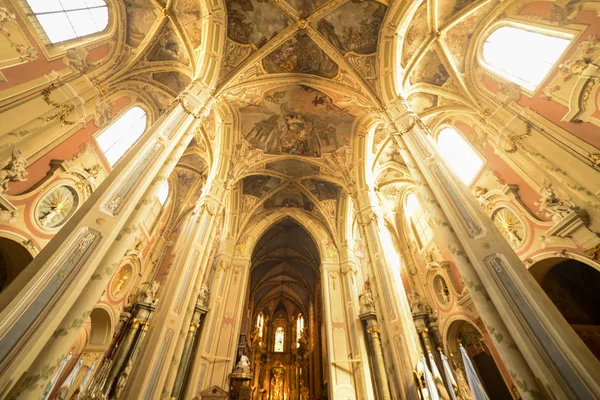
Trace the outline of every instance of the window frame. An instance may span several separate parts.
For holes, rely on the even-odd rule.
[[[117,116],[113,117],[110,123],[93,133],[92,136],[94,143],[98,149],[104,160],[110,169],[109,173],[113,170],[123,158],[125,158],[130,151],[138,142],[141,139],[147,134],[148,130],[152,124],[151,120],[152,116],[145,104],[137,102],[133,102],[127,106],[122,108]],[[146,125],[143,132],[135,142],[130,146],[126,152],[122,154],[120,158],[116,161],[114,165],[111,165],[100,145],[97,139],[101,135],[130,110],[135,107],[139,107],[146,113]]]
[[[465,135],[460,129],[453,125],[448,123],[443,123],[435,128],[435,133],[432,137],[434,143],[433,144],[440,157],[444,162],[444,164],[457,180],[462,183],[469,187],[475,183],[477,179],[481,174],[484,170],[488,162],[487,158],[473,145],[470,139],[465,136]],[[477,172],[469,183],[464,183],[460,177],[442,155],[439,151],[438,142],[439,136],[441,132],[448,128],[454,130],[466,143],[477,156],[483,161],[482,164]]]
[[[10,0],[18,15],[25,24],[38,47],[46,58],[50,61],[63,57],[69,49],[82,46],[89,46],[101,42],[118,34],[117,29],[117,22],[125,12],[122,2],[114,0],[104,0],[108,10],[108,22],[107,26],[104,30],[92,34],[77,38],[70,39],[62,42],[52,43],[31,8],[27,0]]]
[[[582,31],[571,29],[566,29],[558,26],[535,23],[528,21],[526,22],[509,18],[505,18],[492,24],[483,31],[479,37],[476,49],[476,56],[478,64],[482,69],[503,82],[510,84],[517,84],[522,93],[532,98],[543,88],[544,84],[555,71],[558,64],[577,42]],[[550,69],[544,76],[536,87],[532,90],[510,79],[500,70],[487,62],[483,55],[483,47],[490,35],[502,27],[511,27],[541,34],[570,40],[569,44]]]
[[[403,199],[403,209],[405,220],[409,228],[409,229],[416,241],[420,252],[427,248],[433,241],[435,237],[435,234],[431,225],[429,221],[431,217],[428,213],[423,207],[422,203],[418,195],[411,190],[406,192],[406,193]],[[416,199],[419,205],[420,215],[423,219],[423,223],[427,225],[430,233],[427,243],[424,243],[422,236],[418,232],[416,224],[413,220],[413,216],[408,214],[407,210],[407,206],[408,200],[411,195],[415,196]]]

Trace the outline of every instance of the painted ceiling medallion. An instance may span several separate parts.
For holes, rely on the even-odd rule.
[[[40,200],[37,210],[37,219],[40,225],[46,228],[55,228],[66,222],[76,209],[78,204],[78,196],[74,190],[67,186],[59,186],[53,190]]]
[[[520,220],[512,211],[506,208],[501,208],[495,212],[492,217],[494,223],[502,234],[507,238],[512,247],[517,247],[521,244],[525,234],[523,223]]]

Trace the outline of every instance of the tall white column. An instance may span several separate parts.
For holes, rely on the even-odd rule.
[[[139,223],[147,211],[140,203],[144,196],[155,196],[160,186],[152,182],[165,165],[173,166],[171,155],[177,161],[177,145],[186,146],[190,138],[185,136],[196,119],[176,102],[171,111],[159,119],[143,137],[116,166],[102,184],[46,247],[0,296],[0,387],[5,388],[4,395],[19,379],[19,386],[11,392],[20,394],[20,398],[38,398],[39,394],[63,355],[67,352],[73,341],[110,279],[115,268],[133,239],[130,228]],[[199,110],[211,100],[211,96],[193,84],[181,98],[187,104],[186,109]],[[25,379],[20,379],[26,370]]]
[[[216,228],[217,217],[223,207],[219,199],[223,197],[224,190],[222,184],[213,181],[204,191],[189,222],[180,235],[176,257],[165,280],[163,289],[140,355],[129,379],[123,398],[159,399],[163,393],[170,394],[185,341],[185,334],[188,329],[192,315],[186,312],[195,307],[209,255],[208,249]]]
[[[539,398],[541,394],[537,387],[536,378],[543,385],[545,390],[560,398],[600,398],[600,365],[566,322],[487,215],[483,211],[467,187],[450,172],[420,127],[415,123],[399,140],[401,153],[417,184],[423,193],[426,205],[432,214],[437,227],[436,231],[453,240],[449,244],[450,251],[454,253],[457,266],[467,285],[475,304],[486,326],[522,397],[528,399]]]
[[[392,396],[407,399],[419,399],[413,384],[413,371],[417,364],[419,343],[408,302],[402,282],[398,281],[399,273],[395,276],[383,251],[380,235],[378,219],[373,209],[369,194],[366,190],[357,196],[355,206],[362,237],[367,247],[369,274],[371,278],[371,289],[373,293],[384,345],[384,355],[392,388],[399,392]],[[401,258],[400,265],[404,264]]]

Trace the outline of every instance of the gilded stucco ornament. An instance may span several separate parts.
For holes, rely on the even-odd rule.
[[[538,206],[541,212],[543,213],[554,222],[558,222],[560,221],[573,211],[578,209],[578,208],[569,196],[564,200],[559,199],[554,190],[550,181],[547,179],[540,191],[541,196],[539,200],[534,203]]]
[[[17,148],[13,148],[12,152],[11,159],[7,165],[0,171],[0,194],[3,194],[8,188],[8,182],[25,181],[28,173],[27,173],[26,169],[28,165],[28,161]]]
[[[499,230],[508,241],[512,247],[518,247],[523,241],[525,234],[525,228],[520,219],[516,216],[514,212],[507,208],[503,207],[492,213],[492,219],[494,223]]]

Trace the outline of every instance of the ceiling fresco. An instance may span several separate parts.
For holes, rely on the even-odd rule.
[[[326,38],[342,53],[353,52],[361,54],[367,54],[374,53],[377,48],[377,43],[380,27],[387,8],[380,3],[373,1],[367,1],[355,2],[351,1],[338,8],[318,22],[318,31]]]
[[[187,66],[190,61],[188,55],[175,31],[170,28],[160,36],[154,47],[150,52],[148,56],[148,61],[176,61]]]
[[[450,0],[434,2],[424,2],[419,6],[412,19],[407,20],[399,30],[405,32],[402,50],[402,89],[407,94],[407,101],[413,110],[423,118],[426,124],[430,118],[436,118],[445,111],[468,105],[478,108],[478,104],[468,104],[473,102],[472,86],[466,82],[467,68],[475,63],[466,64],[467,57],[475,57],[471,48],[473,44],[471,38],[483,21],[489,17],[491,10],[497,7],[497,3],[480,0]]]
[[[446,68],[441,61],[439,56],[435,50],[431,50],[424,56],[422,61],[414,68],[410,77],[410,83],[415,84],[421,82],[437,86],[442,86],[449,78],[449,74]]]
[[[187,36],[194,48],[198,47],[201,42],[201,16],[200,3],[196,0],[179,0],[177,3],[176,12],[178,16],[179,22],[187,34]]]
[[[274,51],[267,55],[262,61],[263,67],[267,73],[303,73],[315,75],[325,78],[333,78],[338,74],[339,68],[337,64],[307,35],[303,32],[300,32],[292,38],[284,43]]]
[[[447,21],[453,17],[458,13],[471,4],[476,3],[477,2],[473,0],[453,0],[449,1],[440,1],[438,9],[438,17],[440,21]]]
[[[307,163],[296,160],[285,160],[281,161],[266,164],[266,169],[277,172],[294,177],[315,174],[319,173],[320,168],[312,164]]]
[[[230,39],[241,44],[252,44],[258,48],[262,47],[269,40],[286,27],[288,18],[275,6],[267,0],[227,0],[228,22],[227,32]]]
[[[126,42],[129,45],[136,48],[143,40],[146,36],[159,15],[157,8],[153,5],[151,0],[139,0],[135,1],[130,1],[126,2],[127,23]]]
[[[266,209],[279,207],[286,208],[299,208],[307,211],[311,211],[314,209],[314,205],[307,196],[294,186],[287,186],[276,193],[264,202],[264,206]]]
[[[350,134],[354,117],[341,108],[334,105],[330,97],[315,89],[299,85],[295,85],[286,88],[282,88],[266,93],[262,100],[257,104],[247,106],[241,109],[242,119],[242,131],[246,140],[266,153],[273,154],[283,154],[318,157],[323,153],[332,152],[349,143]]]
[[[173,91],[175,96],[182,91],[190,83],[191,79],[183,74],[176,72],[160,72],[152,74],[153,79]]]
[[[277,178],[269,176],[261,175],[253,175],[243,179],[242,186],[244,195],[249,195],[259,197],[261,197],[268,193],[277,187],[281,184],[281,180]]]
[[[302,184],[317,198],[321,201],[326,200],[337,199],[339,195],[340,191],[340,187],[336,185],[326,181],[318,179],[307,179],[302,181]]]
[[[287,0],[287,3],[291,5],[294,9],[298,11],[299,15],[303,18],[309,15],[314,11],[327,2],[327,0]]]
[[[427,5],[424,3],[418,7],[412,22],[405,35],[403,41],[401,63],[402,67],[406,67],[408,62],[425,41],[428,30],[427,13]]]

